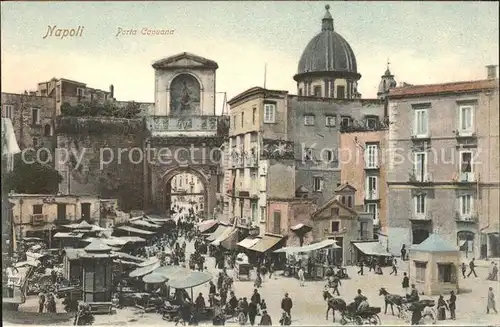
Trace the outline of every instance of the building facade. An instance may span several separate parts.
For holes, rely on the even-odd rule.
[[[389,94],[389,118],[396,123],[389,126],[387,167],[388,199],[399,199],[388,203],[388,232],[391,251],[398,254],[402,244],[419,244],[431,233],[436,233],[452,243],[459,245],[464,254],[469,257],[498,256],[499,176],[499,137],[498,80],[495,75],[489,74],[486,80],[393,88]]]

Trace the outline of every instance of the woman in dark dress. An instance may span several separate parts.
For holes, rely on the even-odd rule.
[[[438,301],[437,305],[437,309],[438,313],[437,312],[438,318],[438,320],[445,320],[446,318],[446,311],[448,308],[448,306],[442,295],[440,295]]]

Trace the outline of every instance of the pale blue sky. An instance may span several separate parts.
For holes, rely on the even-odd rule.
[[[251,87],[263,84],[264,64],[268,64],[267,87],[297,92],[292,78],[296,71],[299,58],[308,41],[319,32],[325,4],[330,4],[336,31],[348,41],[356,54],[359,72],[363,75],[358,86],[365,99],[374,97],[388,57],[397,81],[412,83],[429,83],[486,78],[485,64],[499,64],[498,2],[255,2],[222,2],[75,2],[63,3],[1,2],[2,68],[2,92],[19,92],[36,87],[36,83],[56,76],[82,81],[93,87],[107,89],[110,84],[114,84],[116,97],[121,100],[154,101],[154,73],[150,64],[154,61],[184,51],[190,52],[218,61],[217,86],[219,92],[226,92],[231,97]],[[43,38],[49,24],[64,28],[85,26],[83,37],[63,40]],[[144,36],[139,33],[144,26],[153,29],[175,29],[174,36]],[[139,29],[138,35],[116,37],[118,27]]]

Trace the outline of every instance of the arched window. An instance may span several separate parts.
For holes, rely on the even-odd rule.
[[[345,205],[346,201],[345,196],[341,196],[341,203]]]
[[[347,206],[351,208],[353,207],[353,200],[352,196],[348,196],[347,199]]]
[[[201,86],[197,79],[193,75],[187,74],[181,74],[173,79],[170,86],[170,114],[175,115],[193,115],[200,114]]]
[[[467,254],[473,254],[474,252],[474,241],[475,235],[473,232],[469,231],[459,231],[457,234],[457,244],[462,252],[466,252],[465,253],[467,257]]]
[[[50,125],[51,124],[46,124],[44,127],[44,136],[51,136],[52,134],[52,129]]]

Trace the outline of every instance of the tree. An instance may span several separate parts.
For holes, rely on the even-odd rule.
[[[58,192],[58,186],[61,181],[62,183],[62,176],[55,169],[48,165],[35,160],[36,155],[32,152],[30,153],[25,153],[24,157],[20,154],[16,155],[14,163],[14,168],[11,172],[7,173],[3,181],[4,191],[8,192],[12,191],[16,193],[31,194],[53,194]]]

